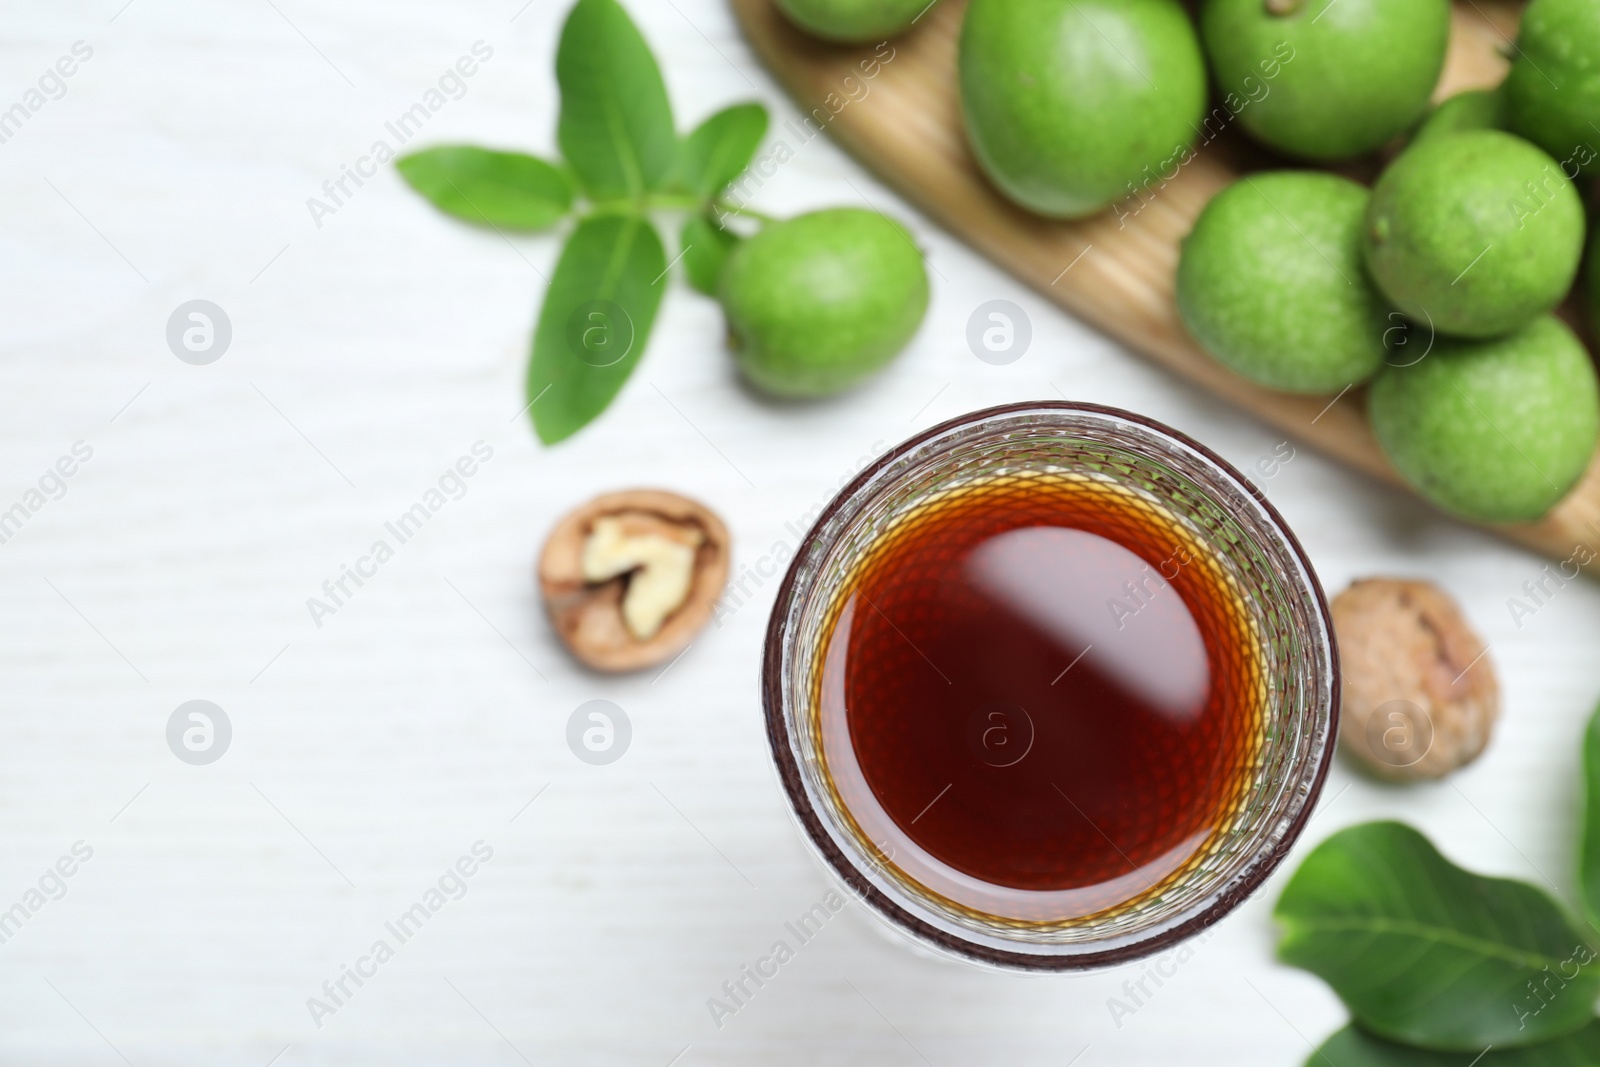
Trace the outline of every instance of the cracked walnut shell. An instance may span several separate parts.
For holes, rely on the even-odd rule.
[[[1488,744],[1499,709],[1499,688],[1485,643],[1470,627],[1454,600],[1432,583],[1413,580],[1376,578],[1358,580],[1332,601],[1331,609],[1342,665],[1341,741],[1346,749],[1379,776],[1396,780],[1439,778],[1476,758]]]
[[[665,662],[682,652],[709,619],[728,577],[730,540],[725,526],[707,507],[672,492],[646,489],[603,494],[566,515],[549,534],[538,561],[538,579],[545,606],[558,636],[578,660],[595,669],[612,672],[632,671]]]

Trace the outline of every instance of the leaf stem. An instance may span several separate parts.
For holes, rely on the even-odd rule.
[[[634,198],[622,198],[610,200],[595,200],[590,202],[591,214],[644,214],[654,210],[675,210],[696,211],[706,206],[704,201],[694,197],[666,195],[646,195]]]
[[[635,198],[595,201],[590,202],[589,215],[622,214],[643,215],[655,210],[678,210],[693,214],[703,213],[710,209],[715,211],[719,216],[732,215],[752,218],[766,226],[780,221],[775,217],[744,206],[734,205],[721,198],[705,199],[691,196],[671,195],[654,195]]]
[[[726,214],[746,216],[755,219],[763,225],[776,224],[779,220],[773,216],[746,207],[742,207],[729,204],[724,200],[719,198],[712,201],[711,206]]]

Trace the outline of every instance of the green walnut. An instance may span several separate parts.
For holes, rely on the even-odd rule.
[[[1411,145],[1450,133],[1484,129],[1506,130],[1509,124],[1504,94],[1499,88],[1462,91],[1448,98],[1432,111],[1413,135]]]
[[[1468,519],[1487,522],[1533,521],[1541,517],[1571,489],[1589,465],[1600,429],[1600,391],[1589,355],[1573,333],[1555,318],[1547,315],[1509,335],[1479,342],[1438,338],[1431,352],[1410,366],[1384,368],[1372,382],[1368,403],[1372,427],[1391,462],[1418,491],[1443,509]]]
[[[932,6],[931,0],[778,0],[778,6],[797,25],[808,33],[826,40],[843,43],[865,43],[885,40],[904,32]]]
[[[1335,175],[1309,171],[1284,171],[1253,174],[1224,189],[1208,203],[1182,247],[1175,286],[1178,307],[1185,326],[1207,352],[1245,377],[1269,387],[1301,393],[1335,392],[1370,377],[1382,364],[1389,309],[1367,279],[1361,256],[1361,234],[1369,193],[1362,185]]]
[[[966,13],[959,45],[959,82],[968,138],[981,167],[1005,196],[1031,211],[1051,217],[1072,218],[1091,215],[1116,200],[1170,180],[1193,155],[1191,147],[1205,107],[1207,84],[1202,53],[1189,17],[1175,0],[973,0]]]
[[[728,320],[738,364],[748,380],[766,392],[785,397],[819,397],[843,391],[871,376],[903,349],[919,327],[929,302],[929,286],[923,258],[904,227],[881,214],[857,208],[822,210],[771,225],[733,249],[722,270],[718,295]]]
[[[1600,52],[1600,4],[1592,0],[1534,0],[1525,8],[1511,68],[1504,83],[1512,129],[1544,149],[1562,164],[1569,176],[1600,174]]]
[[[1410,128],[1425,113],[1445,60],[1450,21],[1450,0],[1207,0],[1201,15],[1202,35],[1218,84],[1238,122],[1256,139],[1287,154],[1311,160],[1339,160],[1367,153]]]
[[[1488,337],[1512,331],[1553,308],[1570,291],[1583,251],[1584,215],[1580,196],[1554,159],[1521,138],[1496,130],[1475,130],[1430,138],[1401,153],[1376,182],[1368,209],[1364,237],[1365,260],[1378,287],[1405,315],[1441,333],[1466,337]]]

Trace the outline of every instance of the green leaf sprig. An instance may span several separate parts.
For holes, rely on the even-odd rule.
[[[1284,929],[1279,958],[1323,977],[1348,1007],[1353,1023],[1332,1036],[1305,1062],[1312,1067],[1600,1067],[1600,1023],[1594,1011],[1600,991],[1600,955],[1591,938],[1600,927],[1600,714],[1598,710],[1586,729],[1584,749],[1585,801],[1578,867],[1580,895],[1590,930],[1583,930],[1557,901],[1536,886],[1515,880],[1480,876],[1453,865],[1418,831],[1397,822],[1366,823],[1336,833],[1307,855],[1283,891],[1274,914]]]
[[[568,438],[598,416],[621,390],[644,350],[665,290],[669,264],[654,216],[662,211],[685,214],[678,258],[692,287],[713,295],[724,260],[741,238],[723,224],[732,215],[761,216],[723,200],[727,188],[749,167],[768,129],[768,111],[758,103],[739,104],[716,113],[680,141],[663,77],[645,39],[617,0],[578,0],[567,17],[557,49],[556,70],[561,99],[556,138],[564,163],[558,164],[525,154],[458,145],[429,148],[400,158],[396,165],[405,180],[444,213],[500,231],[539,232],[576,217],[550,282],[535,330],[526,384],[529,409],[538,437],[548,445]]]

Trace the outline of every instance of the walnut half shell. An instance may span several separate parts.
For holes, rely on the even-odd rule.
[[[602,495],[566,515],[549,534],[538,561],[538,579],[545,606],[557,634],[575,657],[592,668],[612,672],[632,671],[666,662],[686,648],[710,617],[727,580],[731,545],[726,527],[715,514],[697,502],[668,491],[642,489]]]
[[[1487,745],[1500,708],[1499,688],[1484,641],[1471,629],[1454,600],[1431,582],[1374,577],[1357,581],[1332,601],[1331,610],[1342,662],[1341,743],[1379,776],[1397,780],[1440,778],[1477,757]]]

